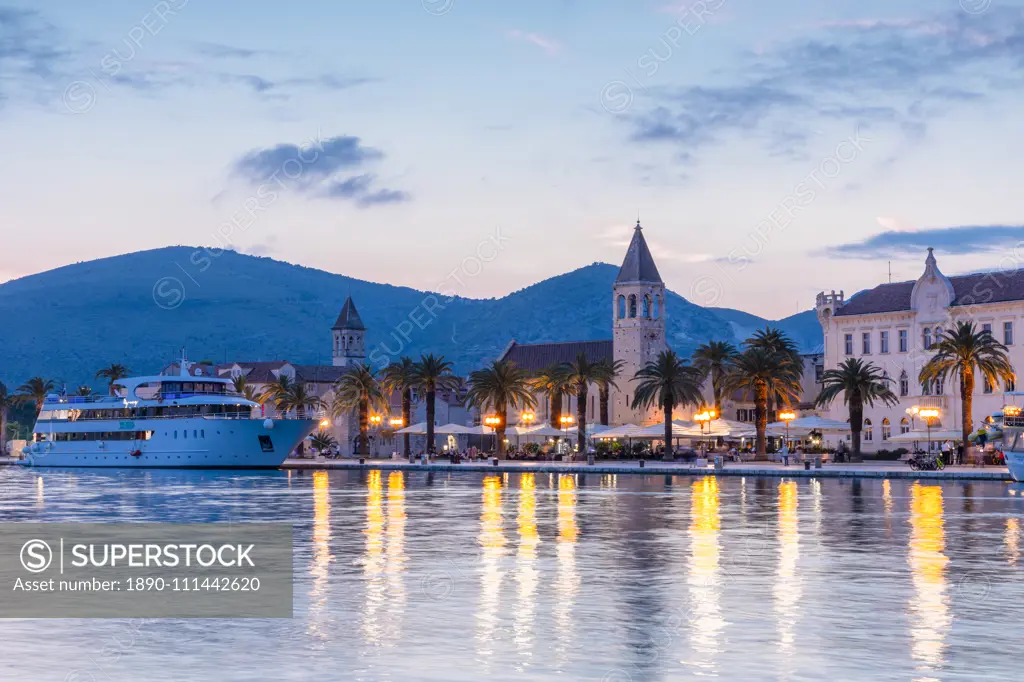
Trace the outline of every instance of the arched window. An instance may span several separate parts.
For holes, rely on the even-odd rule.
[[[864,419],[863,424],[863,440],[866,442],[870,442],[873,440],[873,436],[872,423],[870,419]]]
[[[940,343],[943,332],[942,326],[935,327],[933,332],[934,336],[933,342],[936,344]]]
[[[900,374],[899,385],[899,394],[901,397],[905,397],[909,395],[909,378],[905,370]]]
[[[649,295],[644,295],[642,302],[642,314],[643,318],[647,319],[651,319],[651,300]]]
[[[619,319],[625,318],[626,314],[626,299],[624,295],[619,295],[617,301],[617,315]]]
[[[632,294],[628,297],[629,318],[636,318],[637,314],[637,299],[636,295]]]
[[[921,383],[921,390],[923,396],[928,396],[932,395],[932,383],[930,380],[926,380]]]
[[[889,441],[891,434],[891,424],[889,418],[883,418],[882,422],[881,435],[881,441]]]
[[[900,420],[900,433],[903,434],[910,432],[910,423],[908,418],[905,417]]]
[[[923,329],[922,340],[922,345],[924,349],[930,349],[932,345],[931,329],[927,327]]]
[[[662,301],[661,296],[656,294],[654,304],[654,310],[653,315],[654,319],[659,319],[661,315],[661,311]]]

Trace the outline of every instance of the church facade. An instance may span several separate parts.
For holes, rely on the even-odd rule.
[[[990,272],[951,277],[942,274],[932,249],[928,249],[922,274],[917,280],[879,285],[846,300],[843,291],[817,294],[816,312],[824,334],[824,369],[834,369],[852,356],[879,366],[893,382],[889,386],[899,398],[899,404],[891,408],[879,404],[865,408],[862,441],[865,452],[896,448],[907,444],[889,443],[893,436],[913,430],[926,430],[926,424],[907,410],[914,407],[938,407],[941,416],[932,429],[957,430],[962,429],[960,393],[955,381],[918,383],[919,371],[934,353],[933,345],[944,329],[950,329],[959,321],[973,321],[979,330],[986,329],[1007,346],[1013,367],[1024,367],[1024,347],[1017,337],[1024,320],[1024,271]],[[1022,405],[1021,399],[1005,395],[1017,389],[1014,381],[993,385],[978,377],[975,388],[972,419],[976,428],[980,421],[1008,404]],[[848,413],[840,398],[824,415],[846,422]]]
[[[611,391],[609,411],[611,424],[649,424],[661,421],[662,417],[658,408],[633,410],[631,404],[635,391],[634,374],[667,349],[665,315],[665,287],[643,234],[643,230],[638,220],[611,293],[610,304],[612,339],[605,340],[528,344],[511,341],[498,359],[512,361],[518,366],[531,372],[538,372],[555,364],[573,362],[581,352],[592,362],[607,359],[621,360],[622,368],[617,382],[618,388]],[[585,407],[588,423],[599,423],[600,411],[598,387],[591,386]],[[537,423],[550,420],[550,407],[542,396],[538,396]],[[570,396],[564,399],[562,414],[577,415],[577,398]],[[509,422],[513,424],[519,415],[509,414]]]

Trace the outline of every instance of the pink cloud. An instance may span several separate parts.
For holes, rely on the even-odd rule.
[[[550,56],[557,56],[562,50],[562,46],[555,41],[535,33],[516,30],[512,30],[508,32],[508,37],[513,39],[520,40],[530,43],[542,49]]]

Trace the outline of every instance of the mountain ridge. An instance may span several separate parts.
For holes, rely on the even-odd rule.
[[[73,385],[93,382],[94,371],[113,362],[125,363],[136,373],[154,373],[175,359],[183,345],[193,360],[286,360],[299,363],[331,363],[330,326],[350,293],[367,328],[367,360],[375,366],[403,355],[433,352],[447,356],[462,374],[497,356],[511,340],[527,343],[611,338],[611,289],[619,267],[599,261],[543,280],[497,298],[475,299],[362,280],[280,260],[226,250],[214,253],[201,247],[171,246],[74,263],[0,284],[0,319],[6,320],[0,339],[0,380],[17,387],[29,376],[40,375]],[[700,307],[674,292],[666,291],[666,319],[668,343],[687,356],[700,343],[713,338],[740,342],[747,327],[778,323],[806,350],[820,343],[820,328],[816,343],[805,311],[776,323],[742,311]]]

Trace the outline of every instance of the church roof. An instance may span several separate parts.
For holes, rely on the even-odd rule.
[[[576,341],[530,344],[519,344],[514,340],[499,359],[511,361],[519,367],[528,371],[536,372],[555,364],[567,363],[575,361],[579,353],[583,352],[591,363],[604,359],[613,359],[613,340],[598,340],[596,341]]]
[[[663,283],[643,234],[642,229],[638,220],[624,260],[616,279],[616,283],[631,283],[638,282]]]
[[[954,289],[953,306],[977,305],[991,303],[1024,300],[1024,270],[972,274],[948,278]],[[909,281],[880,285],[856,295],[835,312],[835,316],[846,316],[912,310],[911,297],[916,281]]]
[[[357,311],[351,296],[347,297],[342,309],[335,323],[331,330],[364,330],[366,329]]]

